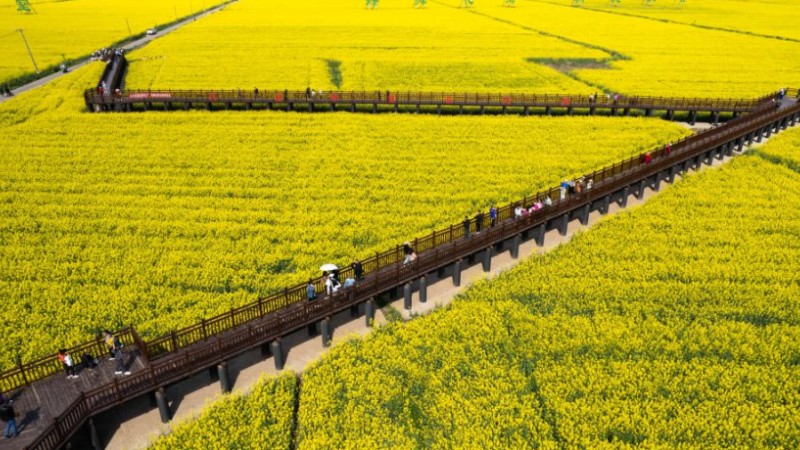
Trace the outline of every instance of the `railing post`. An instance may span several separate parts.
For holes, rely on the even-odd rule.
[[[201,318],[201,323],[203,338],[204,340],[208,338],[207,337],[206,320],[204,317],[202,320]]]
[[[176,335],[174,330],[170,332],[171,341],[173,346],[173,347],[172,351],[177,351],[178,349],[178,347]]]
[[[135,342],[139,350],[140,355],[142,358],[145,366],[149,366],[149,357],[147,349],[147,345],[141,338],[134,328],[131,324],[130,328]]]

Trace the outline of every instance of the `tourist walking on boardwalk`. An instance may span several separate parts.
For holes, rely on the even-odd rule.
[[[560,200],[564,200],[565,199],[568,188],[568,182],[566,179],[561,183],[560,188]]]
[[[491,227],[495,227],[497,220],[497,208],[493,205],[489,209]]]
[[[652,157],[650,153],[649,152],[644,154],[644,163],[645,165],[649,165],[652,161]]]
[[[16,415],[12,405],[12,400],[4,400],[0,406],[0,420],[6,423],[4,430],[4,437],[9,438],[18,436],[18,431],[15,417]]]
[[[326,294],[331,295],[339,290],[341,285],[334,275],[335,274],[331,274],[327,276],[325,282]]]
[[[354,277],[356,281],[359,281],[363,279],[363,267],[359,260],[355,258],[351,266],[353,270]]]
[[[307,299],[308,301],[312,301],[316,299],[317,297],[315,287],[312,279],[309,279],[308,282],[306,289],[307,293]]]
[[[470,220],[469,218],[466,214],[465,217],[462,223],[463,224],[464,232],[464,236],[465,238],[469,238],[470,234]]]
[[[75,373],[75,369],[73,360],[71,355],[68,354],[65,349],[59,349],[57,357],[61,361],[67,377],[71,379],[79,377]]]
[[[106,345],[110,350],[112,356],[109,360],[117,360],[117,368],[115,372],[116,375],[130,375],[130,371],[126,370],[124,362],[124,356],[122,351],[123,345],[121,341],[109,331],[105,330],[105,339]]]
[[[413,248],[411,247],[409,242],[405,242],[403,245],[403,252],[405,256],[403,263],[405,265],[406,265],[412,261],[412,255],[414,252]]]
[[[481,210],[476,214],[475,218],[476,226],[476,234],[480,232],[482,228],[484,219],[484,215]]]

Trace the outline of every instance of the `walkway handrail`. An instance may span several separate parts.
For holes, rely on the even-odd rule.
[[[618,189],[638,180],[644,180],[683,161],[688,161],[735,139],[740,139],[777,121],[800,114],[800,103],[780,110],[768,110],[735,119],[717,128],[704,131],[675,142],[668,153],[666,146],[649,153],[652,158],[649,162],[642,154],[584,176],[596,178],[593,189],[561,199],[556,188],[540,192],[534,196],[498,208],[498,224],[464,239],[464,225],[454,225],[414,241],[419,257],[413,264],[403,265],[399,247],[377,255],[364,262],[366,279],[331,296],[324,296],[313,302],[306,301],[304,285],[257,301],[146,343],[138,350],[152,361],[145,370],[82,394],[76,402],[55,420],[54,425],[35,440],[29,449],[51,449],[56,434],[60,443],[69,438],[75,428],[91,416],[134,397],[179,380],[263,342],[277,338],[416,278],[465,256],[495,244],[606,196]],[[520,219],[513,218],[513,206],[550,196],[553,204]],[[341,270],[342,277],[350,275],[350,268]],[[188,347],[200,341],[207,341],[203,346]],[[490,225],[487,214],[482,225]],[[321,279],[315,279],[318,288]],[[476,225],[473,218],[469,226]]]
[[[198,323],[166,334],[149,341],[142,341],[131,327],[118,331],[125,342],[136,342],[145,357],[152,361],[220,333],[239,326],[256,317],[260,317],[306,299],[306,283],[286,288],[281,292],[231,310],[218,316],[202,320]],[[63,369],[55,354],[0,373],[0,391],[7,392],[58,373]],[[418,254],[464,237],[464,226],[460,223],[410,241]],[[592,179],[596,189],[597,183],[638,167],[644,164],[644,153],[585,175],[586,180]],[[403,260],[403,248],[399,245],[361,261],[365,276]],[[517,201],[498,209],[498,221],[512,217],[515,206],[529,207],[537,201],[548,197],[556,204],[559,200],[559,187],[553,187]],[[722,127],[706,131],[675,141],[671,147],[672,153],[677,154],[696,143],[702,141],[706,136],[748,121],[752,116],[738,118]],[[79,358],[82,353],[103,354],[102,346],[95,340],[69,349],[70,354]],[[665,146],[648,153],[655,160],[661,158],[668,152]],[[317,292],[325,291],[322,277],[313,280]],[[777,92],[761,98],[757,101],[771,105],[771,99],[777,97]],[[342,279],[352,276],[352,268],[346,267],[340,271]],[[485,229],[490,221],[487,213],[481,226]],[[470,219],[470,230],[476,230],[475,217]]]
[[[19,364],[18,366],[0,373],[0,391],[5,392],[11,391],[59,373],[63,373],[63,366],[55,353],[25,364]],[[98,337],[94,340],[86,342],[67,349],[67,353],[73,356],[75,363],[79,363],[82,354],[89,354],[95,357],[108,353],[105,343]],[[135,343],[134,332],[130,326],[113,333],[124,343]]]
[[[379,91],[329,91],[309,93],[297,90],[251,90],[229,89],[183,90],[126,90],[117,95],[103,95],[92,89],[83,92],[87,106],[121,104],[154,101],[161,102],[216,103],[320,103],[327,104],[350,103],[388,105],[428,105],[509,106],[540,106],[588,108],[623,108],[651,109],[678,108],[699,110],[754,111],[775,97],[776,93],[754,99],[658,97],[650,96],[620,96],[616,98],[598,94],[597,99],[590,95],[558,94],[452,92]]]

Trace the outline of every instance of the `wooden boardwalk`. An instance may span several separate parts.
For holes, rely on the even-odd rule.
[[[116,361],[109,361],[109,354],[99,355],[99,365],[93,369],[79,368],[78,379],[68,379],[64,373],[46,378],[16,391],[9,397],[14,401],[13,405],[18,415],[17,422],[20,434],[17,438],[0,440],[0,449],[23,450],[47,430],[62,413],[71,405],[80,398],[81,393],[89,391],[99,386],[109,385],[127,376],[114,374],[116,367]],[[125,364],[132,374],[142,372],[146,366],[138,355],[138,350],[125,348]]]
[[[256,109],[319,112],[323,111],[378,112],[408,112],[444,114],[502,114],[513,113],[525,115],[540,114],[626,115],[638,114],[649,116],[660,114],[671,120],[677,113],[686,113],[688,121],[694,123],[699,114],[706,113],[709,121],[717,122],[723,113],[735,117],[739,114],[752,112],[771,105],[774,94],[757,99],[722,99],[627,96],[548,94],[449,92],[342,91],[314,92],[283,90],[125,90],[100,93],[96,88],[84,91],[85,102],[89,111],[105,112],[160,111],[197,109],[216,110],[247,110]]]
[[[82,370],[77,380],[67,380],[52,357],[0,374],[0,386],[13,399],[20,418],[21,436],[15,439],[0,441],[0,448],[25,448],[48,449],[60,447],[93,415],[140,396],[151,394],[168,385],[222,363],[232,357],[259,346],[267,346],[281,367],[284,353],[280,338],[305,327],[320,324],[324,335],[330,332],[330,316],[365,302],[368,318],[374,310],[374,297],[391,290],[402,289],[410,292],[411,283],[420,283],[427,274],[448,267],[454,267],[454,283],[462,258],[491,255],[492,247],[511,245],[512,255],[522,235],[533,236],[537,244],[546,229],[566,230],[567,223],[575,218],[584,221],[593,210],[607,211],[609,202],[626,197],[629,192],[642,193],[645,185],[654,186],[691,166],[742,150],[744,146],[800,121],[800,107],[793,98],[786,98],[780,106],[758,111],[652,151],[600,169],[583,176],[594,181],[592,190],[562,196],[558,187],[550,189],[499,208],[497,225],[490,228],[488,216],[479,225],[473,218],[466,229],[461,223],[411,241],[419,256],[413,264],[403,265],[403,251],[398,247],[364,260],[365,278],[352,287],[331,296],[322,295],[312,303],[305,300],[305,285],[300,285],[167,335],[145,342],[132,329],[127,332],[126,349],[131,376],[115,376],[113,364],[106,355],[100,366],[93,370]],[[513,211],[517,205],[528,207],[548,197],[554,203],[523,218],[514,218]],[[100,342],[91,342],[70,352],[77,358],[87,348],[96,356],[104,350]],[[341,271],[342,278],[352,275],[349,268]],[[315,282],[317,292],[324,291],[318,278]]]

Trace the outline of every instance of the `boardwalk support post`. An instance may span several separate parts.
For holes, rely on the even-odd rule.
[[[357,317],[359,313],[359,309],[358,304],[353,304],[350,308],[350,316],[353,317]]]
[[[636,197],[638,200],[642,200],[644,195],[645,184],[645,180],[640,180],[638,183]]]
[[[484,249],[483,254],[483,259],[482,263],[484,272],[489,272],[491,269],[491,262],[492,252],[491,247],[488,247]]]
[[[622,191],[621,197],[618,203],[621,208],[626,208],[627,206],[628,197],[630,194],[630,189],[627,185]]]
[[[330,325],[331,319],[330,317],[325,317],[320,323],[322,344],[325,348],[329,347],[332,339],[331,324]]]
[[[277,338],[271,342],[271,352],[273,356],[276,369],[277,371],[283,370],[285,361],[284,360],[284,353],[281,338]]]
[[[453,270],[453,285],[458,288],[461,284],[461,260],[459,259],[454,263]]]
[[[93,418],[89,418],[89,426],[90,438],[91,444],[94,450],[102,450],[103,446],[101,445],[98,433]]]
[[[566,236],[567,232],[569,217],[569,213],[567,213],[557,218],[559,232],[561,236]]]
[[[404,309],[409,310],[413,309],[412,308],[412,287],[410,283],[405,283],[404,288]]]
[[[167,398],[163,386],[155,392],[155,396],[159,411],[160,417],[162,423],[168,423],[170,419],[170,412]]]
[[[584,206],[580,209],[579,216],[579,220],[581,224],[585,226],[588,225],[588,222],[590,210],[590,205],[588,204]]]
[[[545,224],[540,224],[542,225],[537,226],[534,232],[536,245],[539,247],[543,247],[544,243],[545,233]]]
[[[220,384],[221,392],[223,393],[227,393],[231,391],[230,379],[229,376],[226,362],[223,362],[219,364],[218,363],[217,368],[218,376]]]
[[[660,185],[662,178],[663,173],[659,171],[655,174],[653,182],[652,188],[654,192],[658,192],[660,189]]]
[[[696,124],[696,120],[697,112],[695,111],[690,111],[689,113],[689,117],[688,122],[690,125],[694,125]]]
[[[669,177],[668,182],[671,184],[675,183],[674,182],[675,176],[679,171],[679,170],[678,166],[674,166],[670,168],[669,173]]]
[[[375,315],[375,311],[376,307],[375,302],[373,298],[370,299],[365,302],[365,320],[367,328],[373,325]]]
[[[608,213],[609,209],[610,200],[610,196],[606,196],[602,199],[601,203],[600,212],[602,215],[606,215]]]
[[[421,303],[425,303],[427,300],[427,277],[428,276],[424,275],[420,278],[419,283],[419,299]]]
[[[514,259],[518,259],[519,255],[519,250],[522,238],[520,234],[516,234],[513,239],[512,246],[510,252],[512,258]]]
[[[710,150],[705,154],[706,164],[710,166],[711,165],[713,164],[713,159],[714,149]]]
[[[317,333],[317,323],[312,321],[312,322],[307,324],[307,333],[309,337],[314,337]]]

